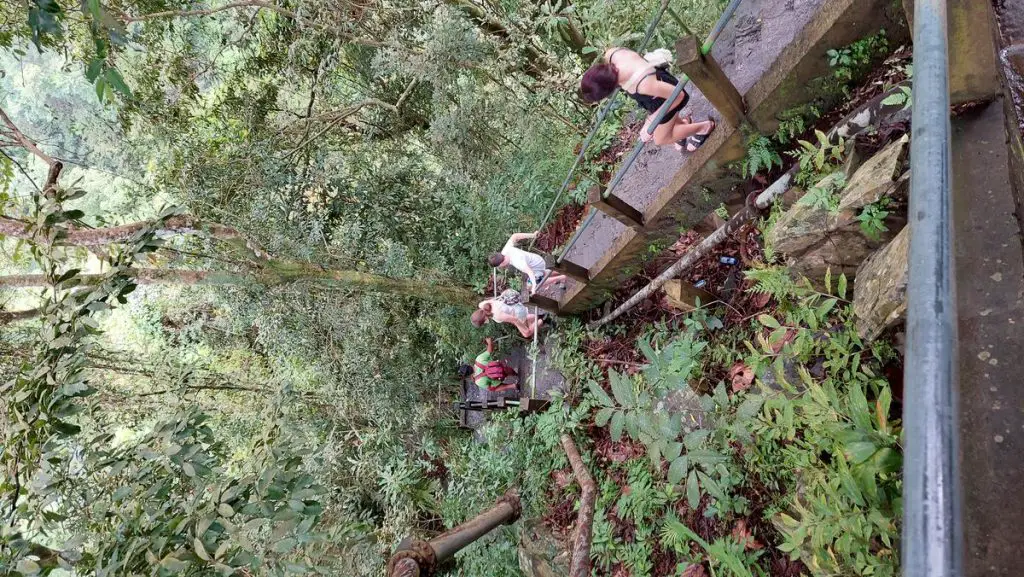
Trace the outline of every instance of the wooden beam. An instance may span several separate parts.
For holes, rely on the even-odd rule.
[[[593,207],[618,221],[629,228],[636,229],[643,227],[643,213],[620,198],[612,194],[606,197],[604,196],[600,187],[594,186],[589,190],[587,199],[589,204]]]
[[[590,278],[589,270],[587,268],[567,260],[560,262],[556,262],[549,267],[551,270],[564,275],[578,282],[583,283],[589,282]]]
[[[715,296],[705,290],[697,288],[678,279],[672,279],[665,283],[664,288],[669,304],[678,309],[687,312],[697,309],[697,298],[702,306],[717,300]]]
[[[531,296],[527,299],[523,299],[525,303],[529,306],[527,307],[534,306],[557,315],[559,311],[559,304],[558,300],[538,293]]]
[[[702,54],[701,45],[694,35],[682,37],[676,45],[678,67],[689,77],[726,121],[732,126],[737,127],[746,119],[746,106],[741,95],[712,56]]]

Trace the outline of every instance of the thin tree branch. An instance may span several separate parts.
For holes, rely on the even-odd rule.
[[[9,131],[9,137],[13,138],[18,144],[44,161],[47,165],[51,166],[57,162],[54,158],[48,155],[38,148],[38,146],[21,132],[2,108],[0,106],[0,118],[7,127]]]
[[[42,308],[35,308],[31,309],[14,311],[0,311],[0,326],[6,325],[17,321],[30,319],[38,317],[42,313]]]
[[[327,24],[300,18],[297,13],[271,3],[260,0],[242,0],[229,3],[219,7],[199,10],[170,10],[134,16],[124,14],[119,17],[121,21],[127,23],[141,22],[163,18],[179,18],[197,16],[206,16],[233,9],[250,7],[269,10],[292,19],[303,25],[336,33],[345,37],[346,42],[354,44],[376,47],[385,47],[386,43],[368,39],[351,37],[349,32],[341,28]]]

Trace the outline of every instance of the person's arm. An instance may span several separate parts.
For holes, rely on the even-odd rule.
[[[534,238],[538,235],[539,231],[535,231],[531,233],[515,233],[511,235],[508,244],[513,245],[524,240],[529,240]]]
[[[493,354],[494,352],[494,344],[493,340],[489,337],[488,337],[486,338],[485,339],[486,349],[488,354]]]
[[[530,290],[531,295],[535,294],[537,288],[536,277],[538,276],[534,270],[527,264],[521,272],[525,274],[527,278],[527,284]]]
[[[678,94],[675,99],[670,102],[668,100],[672,95],[675,90],[676,86],[663,81],[659,80],[652,75],[644,79],[637,88],[639,92],[646,95],[665,99],[666,103],[662,105],[661,109],[669,110],[677,105],[682,103],[685,97],[683,91]],[[650,114],[649,118],[651,121],[657,112]]]
[[[685,97],[682,91],[678,94],[676,98],[670,102],[669,99],[677,86],[675,86],[657,79],[653,75],[640,82],[638,88],[638,92],[650,96],[662,98],[666,101],[659,110],[649,114],[643,125],[640,135],[642,141],[646,142],[654,137],[649,128],[660,110],[669,110],[677,105],[682,103]]]

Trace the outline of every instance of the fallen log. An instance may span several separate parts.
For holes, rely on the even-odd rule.
[[[574,441],[570,435],[566,434],[561,436],[561,442],[573,470],[574,475],[581,488],[580,504],[574,534],[569,577],[587,577],[590,573],[590,553],[592,534],[592,530],[597,494],[597,487],[582,460]]]

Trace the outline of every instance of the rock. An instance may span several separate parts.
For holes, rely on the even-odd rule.
[[[566,543],[553,534],[539,519],[524,521],[520,534],[520,542],[518,548],[518,554],[520,569],[525,577],[565,577],[569,574],[570,556]]]
[[[779,219],[768,235],[768,241],[777,251],[792,256],[798,256],[821,242],[829,230],[835,228],[838,224],[838,215],[830,213],[827,209],[819,208],[798,201],[788,210]],[[841,173],[833,173],[816,183],[814,187],[821,187],[828,186],[842,177]]]
[[[900,175],[907,150],[906,136],[884,148],[856,169],[841,193],[838,212],[798,202],[786,211],[768,234],[767,240],[774,250],[785,255],[788,267],[819,285],[828,269],[835,275],[845,274],[852,279],[863,261],[874,252],[892,240],[905,225],[905,218],[891,213],[884,223],[889,230],[881,233],[878,239],[865,236],[857,219],[862,208],[887,196],[896,197],[905,194],[909,184],[909,174]],[[834,186],[844,175],[843,171],[836,171],[815,184],[816,188]]]
[[[861,265],[858,271],[854,301],[854,310],[858,334],[864,339],[870,341],[906,317],[906,291],[909,272],[909,253],[910,227],[905,227],[895,239],[883,248],[876,252]]]
[[[897,185],[897,181],[903,172],[903,166],[906,156],[909,137],[905,135],[902,138],[888,145],[868,160],[854,172],[843,191],[839,207],[840,212],[859,209],[876,202],[894,191]]]

